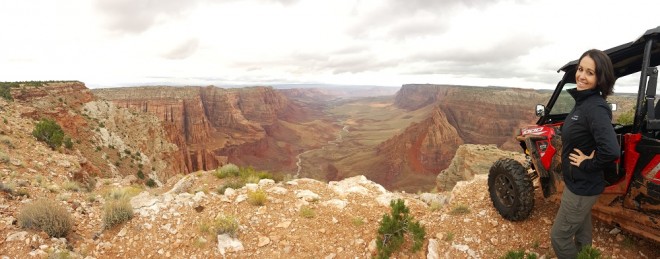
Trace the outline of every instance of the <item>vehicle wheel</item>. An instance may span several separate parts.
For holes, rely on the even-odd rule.
[[[534,190],[532,181],[525,169],[518,161],[508,158],[504,158],[495,162],[490,169],[488,179],[488,185],[490,196],[494,206],[501,216],[508,220],[517,221],[524,220],[530,215],[534,205]]]

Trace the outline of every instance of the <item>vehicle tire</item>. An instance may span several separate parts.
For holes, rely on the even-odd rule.
[[[526,219],[530,215],[534,205],[534,190],[532,181],[525,168],[518,161],[508,158],[502,158],[495,162],[490,169],[488,179],[488,188],[493,205],[503,218],[513,221],[518,221]]]

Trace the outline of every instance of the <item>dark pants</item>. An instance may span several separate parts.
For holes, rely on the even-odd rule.
[[[572,193],[568,188],[564,188],[559,209],[554,221],[551,231],[551,242],[556,255],[560,259],[570,258],[571,259],[575,258],[580,250],[585,246],[591,246],[592,242],[592,228],[591,211],[592,207],[598,199],[600,195],[588,196],[582,196]]]

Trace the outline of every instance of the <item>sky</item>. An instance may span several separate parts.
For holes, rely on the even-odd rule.
[[[590,48],[605,49],[635,40],[647,30],[660,26],[660,1],[542,0],[206,0],[0,0],[0,81],[51,80],[80,80],[90,88],[144,85],[214,85],[219,87],[286,84],[327,84],[396,86],[418,83],[553,89],[560,77],[557,69]]]

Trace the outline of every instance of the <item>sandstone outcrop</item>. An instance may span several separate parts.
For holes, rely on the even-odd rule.
[[[436,180],[436,189],[439,191],[447,191],[453,189],[457,182],[462,181],[468,181],[473,179],[475,175],[487,175],[493,163],[501,158],[512,158],[519,161],[524,164],[526,162],[524,153],[501,150],[494,145],[485,145],[465,144],[458,147],[450,165],[439,173]]]

